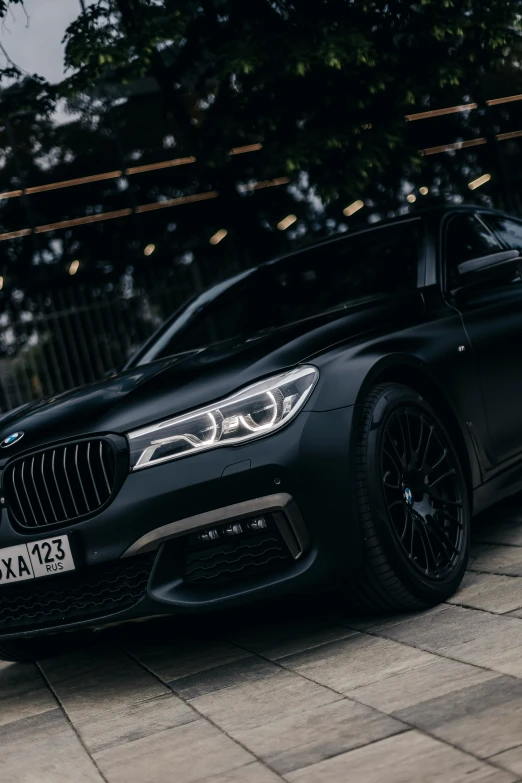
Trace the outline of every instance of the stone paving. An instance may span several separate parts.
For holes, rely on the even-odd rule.
[[[91,648],[33,665],[0,664],[0,783],[197,783],[326,783],[334,781],[405,783],[423,781],[508,783],[522,780],[522,522],[521,497],[492,511],[475,525],[469,570],[458,594],[446,604],[424,613],[363,620],[319,598],[252,607],[225,614],[154,622],[104,631]]]

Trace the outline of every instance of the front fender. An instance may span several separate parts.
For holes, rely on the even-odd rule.
[[[480,386],[476,373],[471,349],[458,316],[451,313],[444,319],[416,325],[400,333],[368,339],[362,336],[359,341],[337,347],[312,360],[320,371],[320,379],[307,405],[310,410],[325,411],[349,405],[359,406],[374,385],[383,381],[392,381],[412,386],[429,402],[460,442],[462,455],[467,457],[470,486],[475,487],[483,482],[484,477],[476,446],[470,435],[469,422],[472,426],[479,450],[488,433]]]

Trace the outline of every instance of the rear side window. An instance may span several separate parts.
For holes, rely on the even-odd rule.
[[[484,215],[483,218],[493,229],[506,245],[510,248],[522,251],[522,224],[512,219],[506,218],[502,216],[492,215]]]
[[[446,255],[450,284],[455,285],[458,278],[457,266],[462,262],[475,258],[488,255],[502,250],[500,243],[493,233],[474,214],[458,214],[451,217],[446,232]]]

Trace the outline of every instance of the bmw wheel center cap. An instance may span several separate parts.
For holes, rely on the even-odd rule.
[[[5,438],[0,444],[0,448],[5,448],[13,445],[19,441],[24,435],[24,432],[16,432],[12,433]]]

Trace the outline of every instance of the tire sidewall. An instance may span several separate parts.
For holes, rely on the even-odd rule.
[[[453,594],[459,586],[466,568],[469,548],[470,520],[466,483],[459,457],[449,433],[432,408],[416,391],[404,386],[390,384],[383,392],[374,405],[366,435],[365,445],[368,491],[368,499],[372,519],[378,538],[393,569],[408,590],[417,598],[432,604],[437,603]],[[418,408],[434,420],[445,439],[445,445],[451,452],[451,466],[455,468],[461,491],[463,505],[462,516],[464,525],[462,550],[458,567],[446,577],[436,581],[426,578],[409,562],[392,527],[386,504],[381,474],[381,448],[386,425],[392,415],[399,409],[406,406]]]

